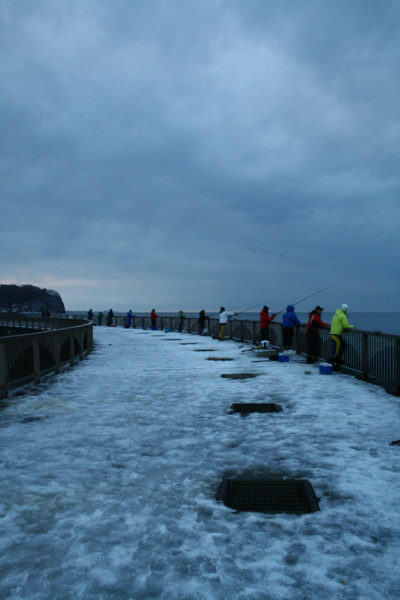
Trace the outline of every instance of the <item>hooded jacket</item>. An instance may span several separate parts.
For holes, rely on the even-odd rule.
[[[352,329],[355,327],[349,323],[346,313],[340,309],[337,309],[334,314],[331,324],[330,335],[342,335],[345,329]]]
[[[299,326],[300,322],[297,316],[294,311],[294,306],[292,305],[288,305],[287,308],[287,312],[283,314],[282,321],[282,326],[285,327],[292,327]]]

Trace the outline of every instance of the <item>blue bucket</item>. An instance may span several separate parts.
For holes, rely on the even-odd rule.
[[[332,374],[332,365],[328,363],[321,363],[320,366],[320,374]]]
[[[164,333],[168,333],[172,331],[171,330],[170,328],[164,328]]]
[[[289,362],[289,354],[279,353],[278,357],[278,361],[281,362]]]

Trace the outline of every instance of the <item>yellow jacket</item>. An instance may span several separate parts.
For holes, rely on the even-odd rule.
[[[349,323],[346,313],[340,309],[337,309],[334,314],[331,325],[330,334],[335,335],[342,335],[345,329],[352,329],[355,327]]]

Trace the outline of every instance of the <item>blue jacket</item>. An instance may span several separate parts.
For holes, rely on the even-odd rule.
[[[287,308],[287,312],[283,314],[282,321],[282,326],[285,327],[292,327],[299,326],[300,322],[297,316],[294,311],[294,306],[292,305],[288,305]]]

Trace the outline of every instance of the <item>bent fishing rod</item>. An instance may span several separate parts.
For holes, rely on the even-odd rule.
[[[291,304],[295,306],[316,295],[333,287],[336,284],[332,284],[315,292],[295,302],[291,303]],[[257,304],[250,306],[239,311],[235,311],[234,310],[235,314],[240,314],[247,311],[260,305],[262,303],[257,303]],[[284,308],[279,311],[273,314],[277,315],[284,311],[286,309]]]
[[[333,287],[336,284],[332,284],[315,292],[297,301],[292,303],[295,306],[316,295]],[[284,308],[279,311],[280,312],[274,313],[277,315],[287,309],[285,308]]]
[[[336,284],[332,284],[324,288],[320,289],[297,301],[290,303],[295,306],[316,295],[333,287]],[[250,310],[263,303],[260,302],[256,303],[256,304],[242,308],[231,310],[234,312],[234,316]],[[214,315],[216,315],[220,313],[216,312],[206,316],[211,319]],[[286,307],[273,314],[277,315],[284,311]]]

